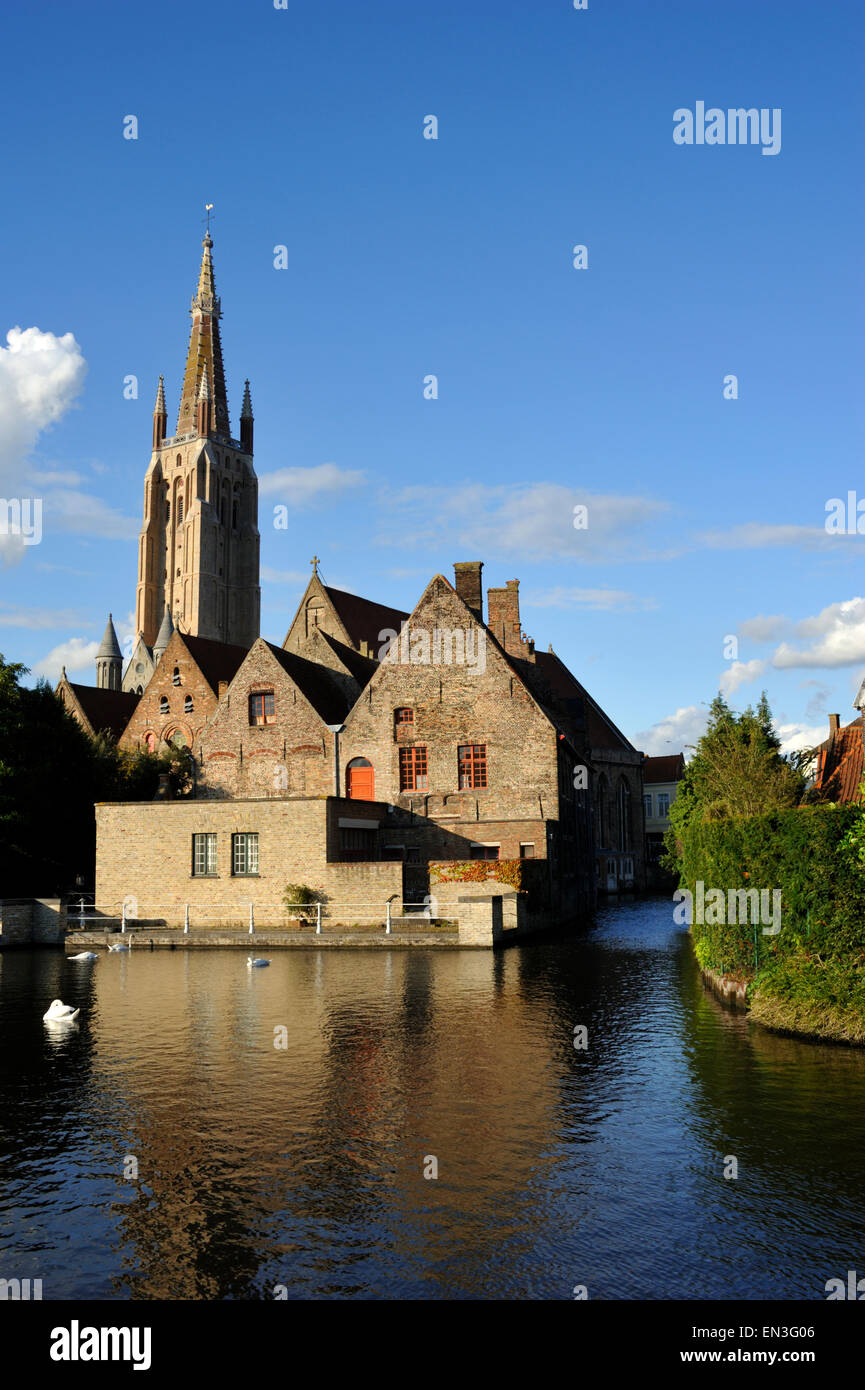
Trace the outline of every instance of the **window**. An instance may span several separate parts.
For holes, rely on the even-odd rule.
[[[252,876],[258,874],[259,854],[259,833],[251,832],[232,834],[232,875],[237,876]]]
[[[652,810],[652,795],[647,793],[643,797],[645,817],[651,817],[653,813]]]
[[[172,679],[174,686],[181,686],[182,682],[180,673],[179,666],[175,666]]]
[[[665,817],[669,814],[670,798],[668,793],[658,793],[658,813],[659,817]]]
[[[188,714],[194,712],[194,705],[192,696],[186,695],[184,702],[184,712]]]
[[[412,746],[399,748],[400,791],[415,790],[426,790],[428,786],[427,746]]]
[[[197,833],[192,835],[193,851],[193,876],[215,876],[217,872],[217,835],[213,833]]]
[[[534,858],[535,854],[535,848],[534,843],[527,843],[523,844],[520,844],[520,858],[525,859]]]
[[[472,844],[470,847],[470,859],[475,860],[499,860],[500,845]]]
[[[384,845],[382,848],[382,860],[390,862],[402,862],[405,858],[405,847],[401,845]]]
[[[414,725],[414,710],[411,708],[403,707],[395,710],[394,717],[395,726]]]
[[[460,746],[458,750],[458,764],[459,790],[487,788],[487,770],[486,745],[472,744]]]
[[[632,847],[631,832],[631,796],[630,789],[623,777],[619,783],[617,794],[617,821],[618,841],[617,848],[622,851],[628,850]]]
[[[170,741],[175,747],[180,748],[187,746],[187,740],[185,735],[182,731],[178,730],[171,735]]]
[[[274,695],[271,691],[251,694],[249,698],[249,724],[258,726],[275,723],[275,712]]]
[[[160,698],[160,715],[166,715],[169,713],[169,703],[167,697],[164,696]]]
[[[354,828],[340,828],[340,848],[342,860],[354,862],[376,860],[376,833],[374,829]]]
[[[177,524],[179,525],[183,522],[184,500],[182,495],[178,497],[177,504]]]

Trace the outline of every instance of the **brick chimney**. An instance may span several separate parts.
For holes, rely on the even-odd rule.
[[[829,731],[830,737],[838,732],[840,724],[840,715],[836,713],[834,714],[829,714]]]
[[[483,566],[483,562],[475,561],[471,562],[454,562],[455,588],[457,593],[474,615],[479,623],[483,624],[483,599],[481,573]]]
[[[534,660],[534,643],[524,638],[522,634],[519,605],[519,580],[508,580],[505,588],[491,588],[487,590],[488,610],[488,629],[508,654],[528,660]]]

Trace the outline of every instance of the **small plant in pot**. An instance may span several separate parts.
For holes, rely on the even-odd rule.
[[[302,909],[311,908],[324,901],[324,896],[319,891],[302,884],[287,884],[283,896],[283,904],[288,911],[297,908],[301,909],[298,918],[300,927],[305,927],[311,924],[311,920],[315,920],[316,913],[307,913]]]

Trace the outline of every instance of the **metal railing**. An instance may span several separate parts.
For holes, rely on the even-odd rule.
[[[121,935],[144,929],[143,924],[153,925],[157,922],[167,930],[189,934],[196,915],[209,918],[200,925],[207,930],[232,929],[222,916],[242,918],[250,936],[256,932],[256,912],[268,922],[268,929],[293,931],[289,918],[300,918],[303,923],[315,922],[315,935],[321,935],[326,924],[343,929],[383,929],[386,936],[393,933],[394,923],[413,918],[413,924],[434,924],[448,921],[430,902],[411,903],[390,899],[385,902],[340,904],[328,902],[302,903],[224,903],[213,901],[203,904],[191,904],[179,901],[139,903],[128,896],[121,901],[87,904],[81,899],[77,909],[70,903],[67,910],[67,924],[82,930],[94,923],[96,928],[119,922]],[[183,927],[169,925],[158,917],[165,910],[174,918],[183,915]]]

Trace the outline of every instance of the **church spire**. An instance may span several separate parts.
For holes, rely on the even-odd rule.
[[[240,442],[245,452],[251,456],[253,452],[253,423],[254,419],[252,409],[249,381],[246,379],[240,421]]]
[[[205,236],[197,292],[191,303],[192,322],[183,387],[178,417],[177,434],[208,433],[230,436],[230,429],[219,324],[221,313],[220,299],[216,296],[211,251],[213,242],[208,230]],[[210,397],[209,427],[205,432],[198,429],[198,407],[202,377],[207,372]]]
[[[164,377],[160,375],[153,415],[153,441],[152,446],[154,450],[161,448],[166,435],[167,425],[167,415],[164,391]]]
[[[97,688],[121,690],[122,653],[118,641],[111,614],[109,614],[107,626],[96,657],[97,675]]]

